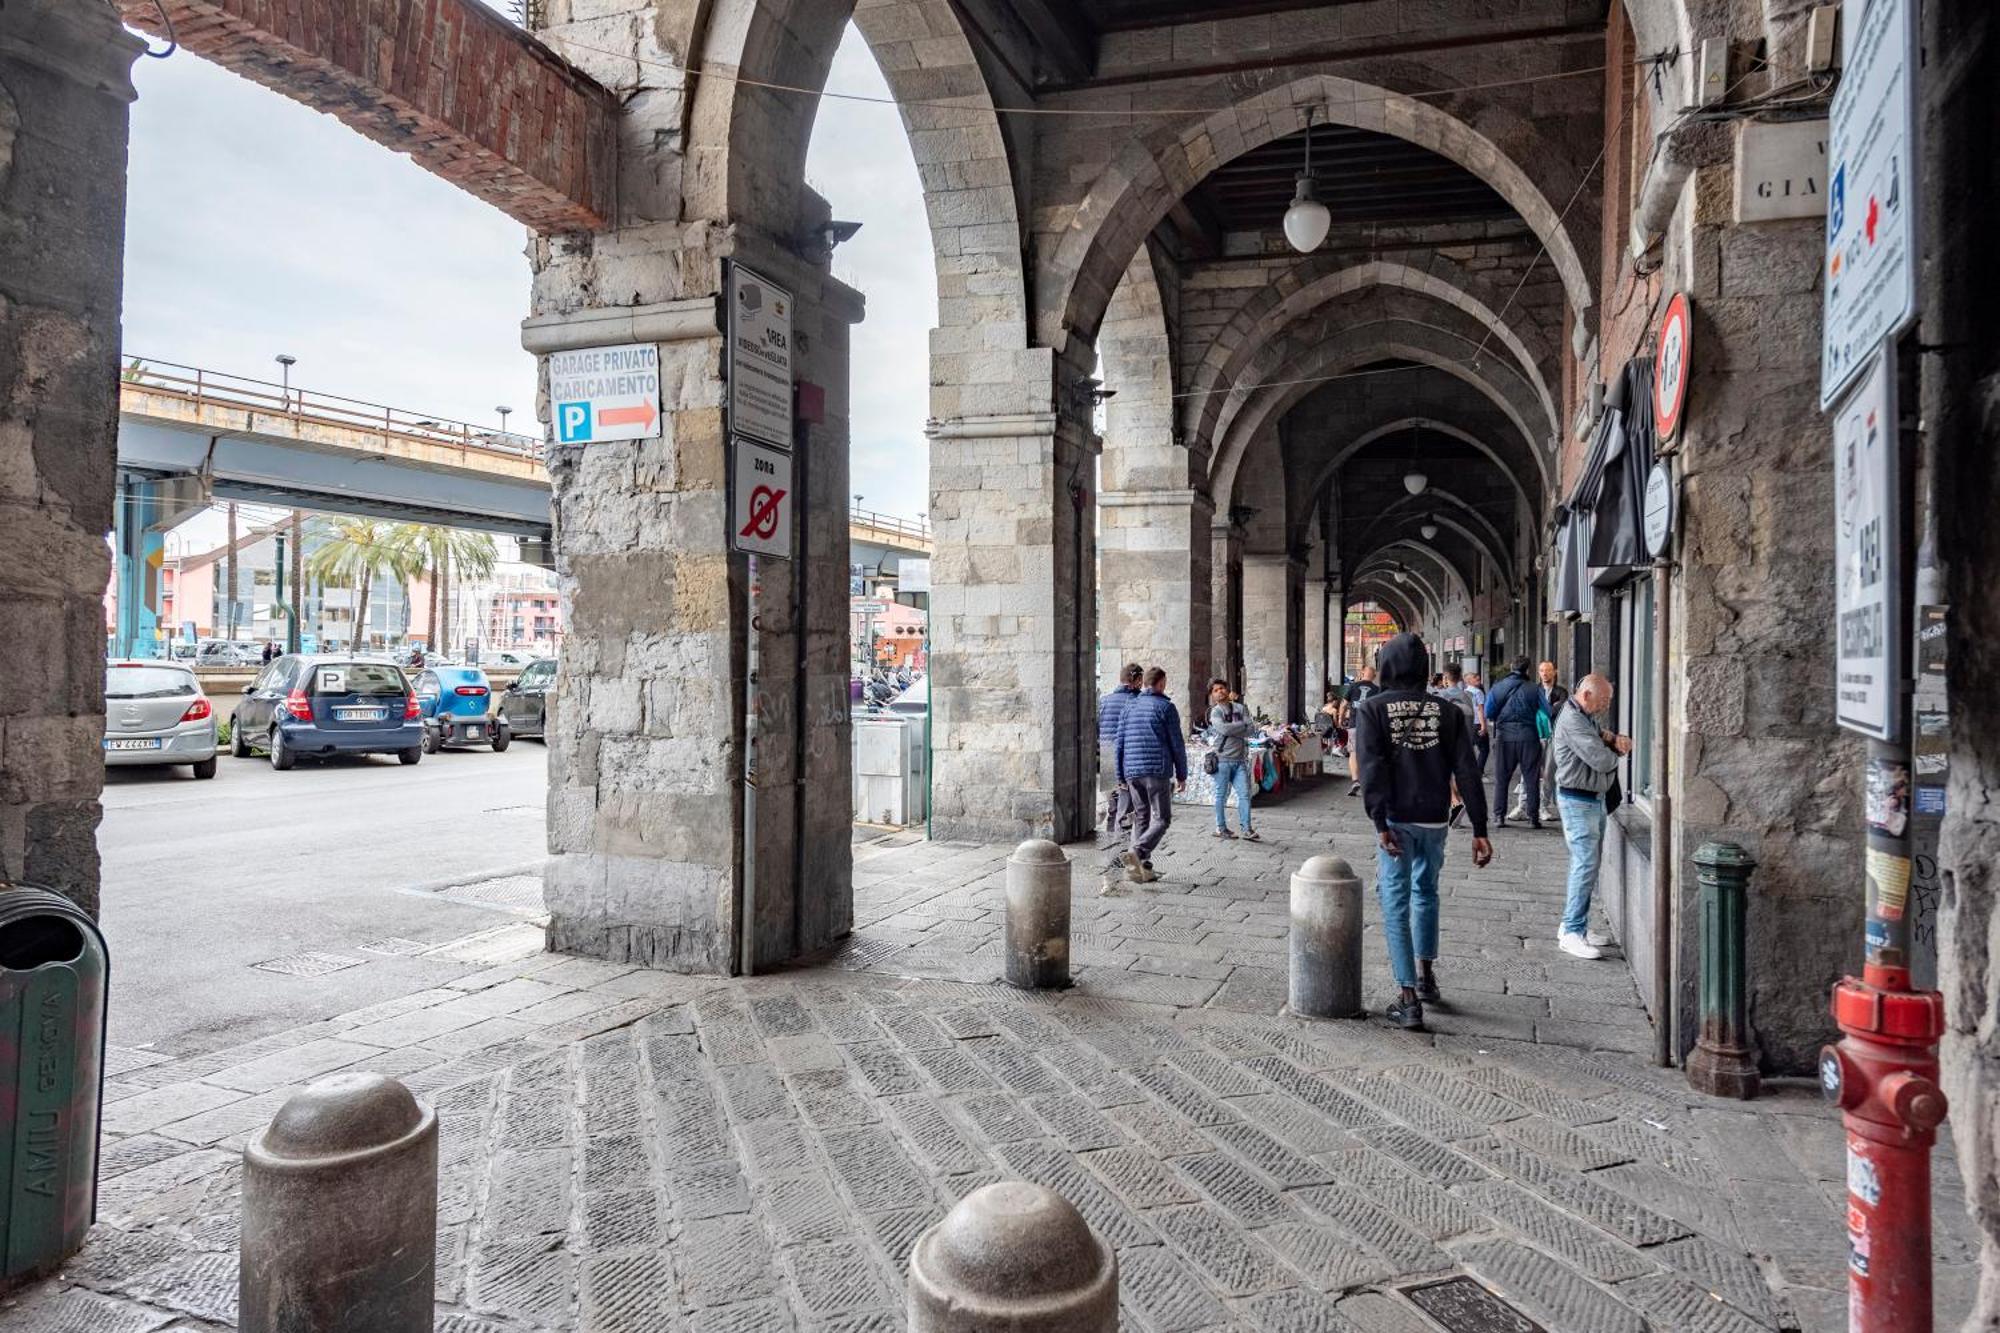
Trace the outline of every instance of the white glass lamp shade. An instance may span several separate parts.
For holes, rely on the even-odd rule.
[[[1428,486],[1428,477],[1421,472],[1413,471],[1404,476],[1403,483],[1407,492],[1413,496],[1422,494]]]
[[[1283,217],[1283,230],[1289,244],[1299,253],[1310,253],[1318,248],[1328,234],[1331,218],[1327,207],[1313,198],[1310,176],[1300,175],[1294,199]]]
[[[1435,539],[1439,531],[1438,524],[1427,522],[1420,526],[1420,531],[1425,540],[1430,540]]]

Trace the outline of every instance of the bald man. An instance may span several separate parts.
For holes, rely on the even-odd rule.
[[[1565,912],[1558,930],[1558,946],[1566,953],[1585,959],[1599,959],[1609,938],[1588,931],[1589,914],[1600,865],[1606,811],[1605,794],[1616,781],[1619,761],[1631,751],[1631,738],[1604,729],[1598,720],[1613,700],[1612,684],[1602,675],[1592,673],[1579,682],[1569,701],[1558,711],[1553,730],[1558,807],[1570,856]]]

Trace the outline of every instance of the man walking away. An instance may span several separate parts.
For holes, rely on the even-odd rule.
[[[1566,904],[1558,935],[1559,947],[1571,956],[1597,960],[1609,938],[1587,930],[1589,913],[1600,864],[1606,809],[1605,794],[1614,783],[1620,758],[1631,751],[1631,739],[1600,728],[1596,717],[1611,704],[1612,684],[1601,674],[1585,676],[1556,718],[1553,740],[1560,812],[1570,857]]]
[[[1538,674],[1547,702],[1545,712],[1546,719],[1541,799],[1541,816],[1545,821],[1557,819],[1556,795],[1557,785],[1554,766],[1553,724],[1570,695],[1570,691],[1559,682],[1555,662],[1544,661],[1539,664]]]
[[[1493,852],[1487,838],[1487,809],[1467,723],[1458,706],[1425,692],[1429,655],[1418,637],[1404,632],[1385,645],[1378,656],[1384,690],[1359,706],[1353,734],[1366,808],[1378,831],[1377,889],[1382,908],[1388,956],[1399,994],[1386,1015],[1405,1030],[1423,1030],[1423,1000],[1441,1000],[1433,966],[1438,950],[1438,887],[1447,839],[1447,815],[1454,778],[1467,805],[1473,829],[1475,866],[1486,866]]]
[[[1360,670],[1358,679],[1348,686],[1345,695],[1345,701],[1348,706],[1344,725],[1349,728],[1350,775],[1353,780],[1347,795],[1351,797],[1358,795],[1361,789],[1359,767],[1354,757],[1353,742],[1351,733],[1354,725],[1354,715],[1359,705],[1380,692],[1382,687],[1376,682],[1376,669],[1370,666],[1363,666]]]
[[[1121,719],[1127,705],[1139,694],[1144,669],[1132,662],[1121,669],[1118,685],[1100,699],[1098,720],[1099,764],[1099,784],[1105,799],[1104,816],[1106,830],[1115,843],[1121,817],[1128,808],[1123,784],[1118,781],[1116,770],[1116,749]]]
[[[1232,787],[1236,795],[1241,836],[1248,841],[1261,841],[1251,822],[1251,794],[1248,758],[1248,739],[1255,729],[1255,724],[1243,704],[1232,699],[1228,683],[1218,678],[1212,680],[1209,693],[1208,729],[1212,751],[1217,761],[1214,776],[1214,796],[1215,836],[1220,839],[1234,839],[1237,835],[1228,828],[1227,803]]]
[[[1515,770],[1520,772],[1525,791],[1524,808],[1529,811],[1533,828],[1542,828],[1540,811],[1541,745],[1537,716],[1546,710],[1546,698],[1538,682],[1530,679],[1530,662],[1524,657],[1516,660],[1509,674],[1494,687],[1488,701],[1489,730],[1497,732],[1499,757],[1495,770],[1493,807],[1498,813],[1498,827],[1505,827],[1505,813],[1509,786]]]
[[[1145,688],[1127,703],[1122,714],[1115,758],[1119,780],[1128,787],[1132,822],[1129,848],[1119,859],[1132,882],[1147,883],[1161,878],[1151,866],[1151,857],[1171,823],[1171,795],[1186,788],[1187,760],[1179,712],[1166,694],[1166,672],[1157,666],[1145,673]]]
[[[1450,662],[1441,673],[1443,684],[1437,692],[1438,696],[1456,705],[1464,715],[1469,726],[1476,730],[1477,711],[1472,697],[1465,685],[1462,664]],[[1466,812],[1454,783],[1449,825],[1454,828],[1459,826]]]
[[[1467,693],[1472,699],[1474,710],[1474,743],[1476,756],[1480,771],[1484,773],[1489,761],[1492,741],[1491,715],[1487,691],[1484,687],[1480,672],[1470,672],[1465,675]]]

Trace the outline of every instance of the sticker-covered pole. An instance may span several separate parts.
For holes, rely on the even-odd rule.
[[[1936,991],[1915,989],[1911,976],[1912,773],[1907,682],[1899,668],[1888,674],[1887,740],[1870,735],[1864,779],[1866,899],[1863,976],[1844,978],[1833,991],[1832,1012],[1844,1038],[1821,1052],[1820,1070],[1824,1094],[1843,1110],[1847,1138],[1849,1333],[1932,1333],[1931,1151],[1948,1106],[1939,1085],[1938,1043],[1944,1030],[1943,997]],[[1910,645],[1914,553],[1911,549],[1909,465],[1915,450],[1901,447],[1887,473],[1885,503],[1892,539],[1884,543],[1886,604],[1878,629],[1888,645]],[[1899,442],[1910,427],[1891,406],[1880,438]],[[1895,385],[1896,358],[1884,356],[1885,375]]]

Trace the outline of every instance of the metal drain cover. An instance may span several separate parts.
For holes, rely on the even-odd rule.
[[[1450,1333],[1548,1333],[1542,1326],[1470,1277],[1460,1276],[1437,1282],[1402,1289],[1404,1295]]]
[[[256,969],[278,974],[299,977],[315,977],[365,964],[367,959],[324,953],[308,952],[279,957],[252,965]]]

